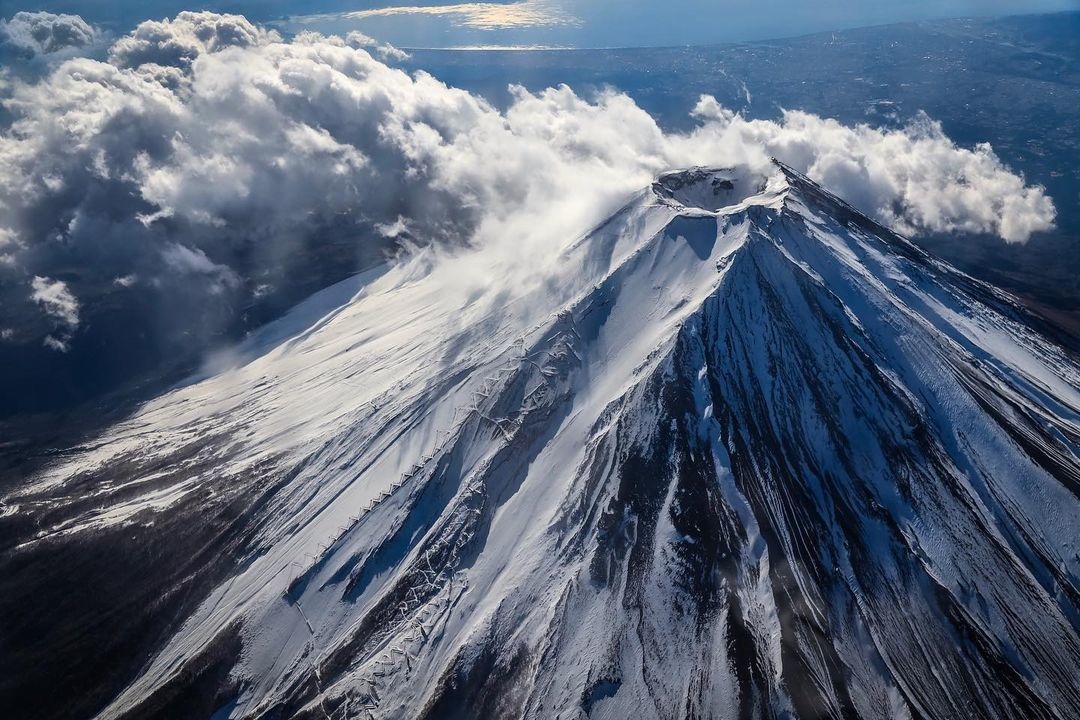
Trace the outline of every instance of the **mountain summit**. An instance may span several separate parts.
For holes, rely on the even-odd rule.
[[[781,164],[766,171],[696,168],[662,176],[606,222],[560,250],[556,269],[542,277],[472,280],[464,260],[446,259],[441,282],[424,262],[370,273],[318,294],[204,373],[45,469],[33,485],[3,500],[34,520],[3,559],[10,604],[112,571],[127,579],[113,596],[142,635],[99,626],[105,649],[144,647],[153,660],[108,674],[116,692],[99,697],[102,718],[165,716],[200,707],[220,718],[1080,718],[1080,372],[1073,349],[1063,349],[1009,297],[929,256]],[[86,611],[73,607],[63,619],[42,620],[45,644],[12,649],[22,660],[65,647],[54,628]],[[147,550],[136,569],[114,568],[104,557],[128,539]],[[64,578],[28,571],[36,560],[67,557]]]

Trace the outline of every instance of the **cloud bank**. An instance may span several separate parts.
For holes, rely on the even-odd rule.
[[[791,164],[882,223],[902,233],[941,232],[979,233],[996,235],[1010,243],[1025,243],[1033,233],[1052,228],[1056,210],[1041,186],[1027,186],[1023,178],[1004,166],[989,144],[980,144],[973,149],[958,148],[944,133],[940,124],[922,114],[899,131],[884,131],[865,125],[851,127],[804,112],[786,111],[781,122],[746,121],[720,106],[713,98],[703,97],[693,113],[739,135],[744,143],[761,145],[768,153]]]
[[[819,181],[877,219],[903,232],[989,232],[1020,243],[1052,223],[1055,208],[1045,193],[1005,167],[988,146],[957,148],[930,119],[921,118],[899,132],[848,126],[794,110],[775,121],[744,119],[705,96],[693,110],[699,125],[687,134],[666,133],[631,98],[611,90],[586,99],[564,86],[533,93],[518,87],[506,112],[421,72],[410,75],[389,65],[399,52],[356,33],[344,38],[303,33],[289,40],[234,15],[187,11],[170,20],[147,22],[113,43],[103,59],[69,58],[42,77],[12,81],[2,104],[11,121],[0,133],[0,327],[16,329],[8,341],[41,346],[43,332],[76,350],[89,316],[104,298],[139,309],[144,341],[205,346],[224,324],[302,276],[316,286],[388,247],[510,244],[526,264],[603,218],[660,172],[689,165],[762,163],[774,155]],[[56,28],[87,28],[68,18],[33,36],[41,49],[91,39]],[[23,322],[17,314],[36,311],[46,325]],[[21,13],[3,27],[29,23]],[[74,322],[61,319],[66,306]]]

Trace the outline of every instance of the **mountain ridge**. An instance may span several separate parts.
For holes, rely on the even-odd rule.
[[[151,527],[156,516],[207,505],[215,492],[262,493],[234,550],[240,562],[207,585],[205,598],[100,717],[142,717],[191,701],[192,687],[224,717],[525,717],[650,715],[657,717],[1066,717],[1080,712],[1075,668],[1080,666],[1077,522],[1080,469],[1080,372],[1073,358],[1041,337],[1010,301],[883,229],[784,165],[762,175],[743,168],[694,168],[663,176],[605,223],[560,250],[552,275],[485,293],[436,280],[424,267],[375,272],[338,293],[317,297],[240,349],[232,364],[173,391],[4,502],[55,517],[48,528],[5,554]],[[54,497],[75,482],[95,489],[97,507]]]

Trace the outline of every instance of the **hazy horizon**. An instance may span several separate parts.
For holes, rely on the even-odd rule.
[[[808,4],[789,0],[739,1],[722,6],[700,0],[676,0],[662,7],[605,0],[521,0],[517,2],[442,3],[429,0],[394,0],[347,2],[340,0],[214,0],[198,3],[170,0],[145,3],[128,0],[46,0],[16,8],[75,14],[120,33],[147,19],[161,19],[186,9],[236,13],[290,31],[312,30],[340,33],[356,30],[404,48],[514,47],[607,48],[680,46],[770,40],[867,26],[960,17],[987,17],[1080,10],[1080,0],[992,1],[958,0],[939,2],[924,0],[903,4],[838,0]]]

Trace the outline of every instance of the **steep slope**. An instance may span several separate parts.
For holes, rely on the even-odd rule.
[[[602,226],[556,253],[557,264],[521,274],[471,256],[375,272],[322,293],[258,335],[221,367],[155,401],[94,444],[51,466],[33,487],[3,501],[44,528],[4,554],[13,559],[118,533],[138,535],[178,514],[200,528],[219,494],[247,499],[239,518],[206,552],[229,563],[201,562],[167,584],[197,597],[162,634],[155,653],[101,717],[183,716],[197,699],[226,717],[529,717],[1070,718],[1080,714],[1080,370],[1072,356],[1046,339],[1008,298],[936,261],[781,165],[767,178],[742,170],[696,169],[664,176]]]

